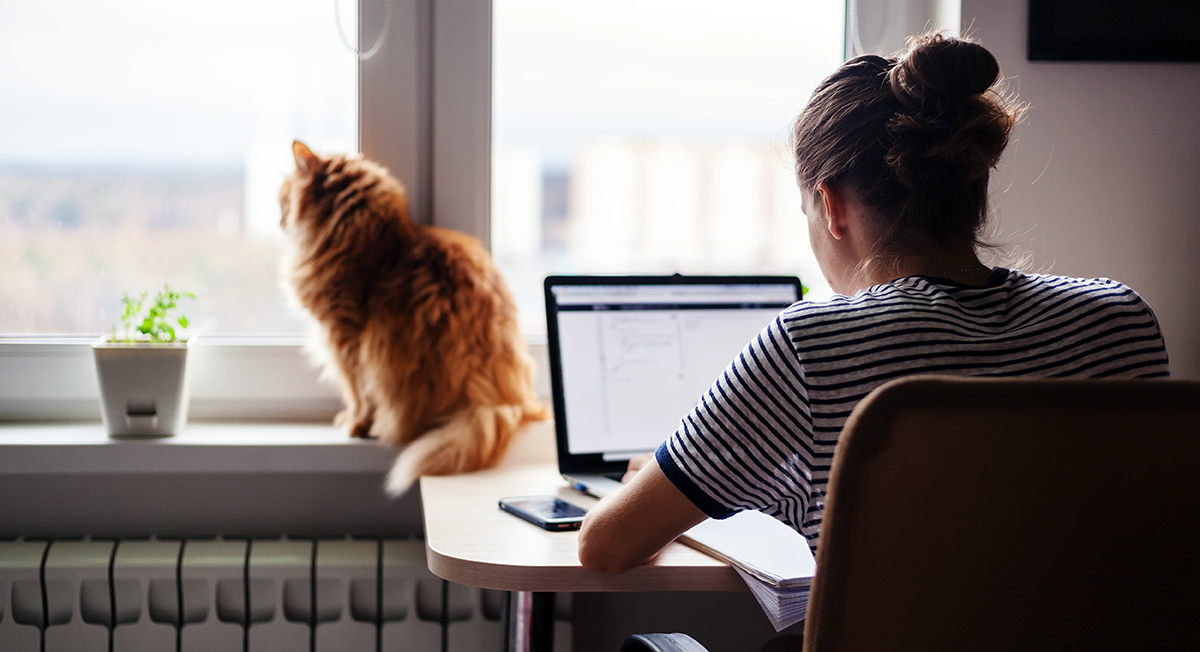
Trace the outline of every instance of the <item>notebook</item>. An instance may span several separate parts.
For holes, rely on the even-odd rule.
[[[576,489],[601,497],[615,490],[631,456],[653,450],[677,429],[678,424],[734,358],[785,307],[801,299],[800,279],[789,276],[748,276],[733,277],[675,276],[551,276],[544,282],[559,471]]]

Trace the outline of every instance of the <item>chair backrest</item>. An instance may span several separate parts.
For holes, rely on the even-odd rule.
[[[1165,381],[976,379],[915,377],[884,385],[861,402],[846,423],[834,456],[805,634],[804,650],[1045,650],[1200,649],[1200,381]]]

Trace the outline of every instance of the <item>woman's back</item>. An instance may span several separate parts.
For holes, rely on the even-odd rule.
[[[794,350],[805,366],[810,386],[825,385],[817,379],[843,375],[877,385],[913,371],[984,376],[1088,377],[1165,375],[1166,355],[1153,313],[1135,292],[1116,281],[1030,274],[996,267],[985,287],[973,287],[934,277],[912,276],[875,286],[854,295],[820,303],[799,303],[780,315],[791,337]],[[849,361],[848,354],[860,357],[860,364]]]
[[[907,277],[822,303],[799,303],[784,311],[731,365],[665,446],[670,460],[658,459],[666,475],[710,515],[750,508],[769,512],[802,532],[816,545],[829,469],[838,436],[853,407],[872,390],[890,380],[914,374],[935,373],[970,376],[1095,377],[1151,378],[1168,376],[1167,353],[1153,313],[1136,293],[1116,281],[1026,274],[997,268],[986,287],[972,287],[928,276]],[[723,459],[722,473],[708,473],[706,460]]]

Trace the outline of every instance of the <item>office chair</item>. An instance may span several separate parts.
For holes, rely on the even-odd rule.
[[[1105,381],[987,380],[917,377],[882,386],[860,404],[848,420],[835,453],[805,634],[805,650],[1023,650],[1200,649],[1200,423],[1200,383],[1181,381]]]
[[[857,406],[844,427],[834,456],[804,639],[805,651],[1200,649],[1200,381],[973,379],[923,376],[899,380],[880,387]]]

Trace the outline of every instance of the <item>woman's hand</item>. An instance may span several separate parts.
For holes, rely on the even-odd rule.
[[[649,452],[632,457],[629,461],[626,473],[622,477],[621,482],[626,484],[630,482],[642,468],[644,468],[650,461],[654,459],[654,452]]]

